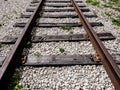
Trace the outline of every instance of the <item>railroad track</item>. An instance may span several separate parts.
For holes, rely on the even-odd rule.
[[[120,63],[119,61],[114,61],[119,59],[120,58],[115,55],[110,55],[110,54],[105,47],[102,42],[102,40],[111,40],[116,38],[110,33],[96,33],[93,29],[93,27],[97,26],[99,27],[104,25],[100,22],[87,22],[89,21],[85,18],[97,18],[97,16],[95,15],[84,14],[84,12],[89,12],[90,10],[84,5],[82,1],[73,1],[75,0],[67,1],[63,1],[49,0],[45,1],[42,0],[33,2],[32,3],[28,9],[25,11],[34,13],[32,14],[27,15],[23,14],[19,17],[21,18],[29,18],[29,22],[15,23],[14,27],[19,27],[24,29],[19,37],[15,37],[7,36],[2,39],[1,43],[4,44],[14,44],[13,47],[9,53],[10,54],[5,57],[0,57],[1,59],[0,66],[1,64],[0,73],[0,88],[6,88],[6,84],[7,86],[12,75],[16,67],[20,65],[29,66],[27,65],[42,66],[49,66],[54,65],[52,66],[69,65],[79,65],[77,64],[84,65],[103,64],[104,67],[114,86],[116,90],[119,90],[120,86],[120,70],[116,63]],[[72,42],[76,42],[89,41],[91,42],[93,46],[95,51],[95,55],[89,54],[91,55],[47,55],[37,56],[29,55],[29,48],[31,48],[32,44],[40,43],[45,42],[63,42],[65,41]],[[34,34],[35,32],[34,28],[35,30],[36,26],[38,28],[47,28],[49,29],[54,27],[58,27],[63,29],[66,27],[70,28],[73,27],[83,27],[86,32],[87,33],[81,34],[83,33],[78,33],[74,34],[74,32],[70,32],[70,34],[62,35],[45,35],[47,34],[42,35],[42,34],[37,36]],[[79,22],[76,22],[76,20],[74,20],[70,23],[68,23],[64,21],[61,23],[60,19],[62,19],[63,18],[72,18],[74,19],[79,18]],[[58,13],[63,12],[67,12],[71,11],[70,12],[76,11],[76,14],[71,14],[69,13],[64,15]],[[46,17],[48,20],[56,18],[56,22],[51,20],[46,23]],[[41,21],[41,18],[43,18],[44,22],[39,22],[39,18]],[[67,9],[63,9],[60,7],[68,7]],[[60,4],[61,3],[68,3],[66,4]],[[56,14],[51,14],[51,12],[55,13]],[[70,7],[74,7],[74,9],[70,8]],[[43,14],[45,12],[48,14]],[[55,8],[50,8],[50,7],[54,7]],[[64,49],[61,50],[64,52]],[[54,4],[54,3],[58,3],[58,4]],[[68,4],[71,3],[73,4]],[[79,3],[81,4],[76,4]]]

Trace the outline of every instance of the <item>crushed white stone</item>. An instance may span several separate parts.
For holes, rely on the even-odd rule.
[[[74,12],[69,11],[67,12],[58,12],[60,13],[56,12],[49,12],[51,13],[47,12],[44,12],[44,15],[49,15],[47,14],[56,15],[67,15],[65,14],[70,15],[78,15]]]
[[[24,0],[0,0],[0,24],[2,24],[2,26],[0,26],[0,41],[1,41],[3,37],[8,36],[19,36],[21,34],[22,30],[21,28],[14,28],[13,25],[17,22],[27,22],[28,19],[19,19],[19,18],[21,14],[21,13],[25,13],[26,12],[26,8],[27,8],[31,0],[26,0],[28,1]],[[10,49],[11,49],[11,45],[2,45],[2,48],[0,48],[0,56],[6,56]]]
[[[59,18],[55,19],[56,18],[40,18],[39,23],[52,23],[50,22],[55,23],[79,23],[81,21],[77,18],[61,18],[63,19]],[[100,22],[99,19],[95,18],[88,18],[86,19],[90,22]]]
[[[20,74],[20,85],[23,86],[23,89],[30,90],[114,90],[114,88],[106,72],[103,67],[104,66],[97,66],[93,65],[91,66],[89,65],[85,66],[77,65],[75,66],[54,67],[23,67],[19,68]],[[28,5],[31,0],[6,0],[8,1],[1,0],[0,3],[0,23],[5,25],[3,25],[0,29],[0,39],[4,38],[3,37],[8,35],[13,36],[18,35],[23,31],[19,28],[14,28],[12,27],[17,20],[20,21],[27,21],[27,19],[18,19],[21,13],[25,13],[25,8],[29,6]],[[33,48],[31,49],[30,50],[30,54],[35,54],[33,53],[37,51],[41,53],[41,55],[57,55],[61,54],[59,50],[59,48],[64,48],[65,50],[64,54],[70,55],[73,54],[94,54],[94,51],[92,46],[89,41],[84,41],[82,42],[78,42],[74,43],[70,42],[61,42],[57,43],[53,42],[49,43],[43,43],[33,44]],[[99,17],[98,21],[101,21],[104,25],[104,27],[94,27],[95,32],[111,32],[115,37],[116,35],[116,40],[108,41],[103,42],[107,48],[108,48],[110,53],[119,53],[120,51],[120,28],[113,28],[111,21],[106,18],[106,17],[102,15],[102,13],[107,11],[111,11],[110,9],[106,9],[105,11],[94,6],[89,5],[90,10],[94,12],[84,12],[84,14],[91,14],[96,13]],[[44,28],[40,28],[36,30],[36,35],[40,35],[45,34],[50,35],[54,34],[57,35],[64,34],[69,34],[69,31],[65,31],[60,28],[52,28],[48,30],[49,29]],[[7,45],[3,45],[3,46],[0,50],[0,55],[2,56],[7,55],[12,46]],[[74,12],[54,12],[50,14],[59,14],[61,15],[65,14],[78,15]],[[83,31],[79,31],[79,30],[78,26],[77,28],[73,28],[74,33],[84,32],[82,28],[79,29]],[[65,20],[60,20],[63,21],[63,22],[68,21],[69,23],[69,19]],[[49,14],[48,12],[43,13],[45,14]],[[17,11],[17,14],[15,14],[15,11]],[[56,20],[56,22],[59,22],[59,20]],[[95,19],[89,19],[92,20],[97,20]],[[75,20],[70,20],[71,21],[77,21]],[[112,13],[114,12],[112,9]],[[68,5],[69,3],[65,4]]]
[[[0,56],[7,56],[8,55],[10,50],[12,49],[13,45],[2,45],[2,47],[0,49]]]
[[[20,69],[24,71],[21,75],[20,85],[24,86],[25,89],[29,89],[32,88],[33,90],[35,89],[44,90],[42,89],[51,90],[114,90],[114,88],[110,80],[107,75],[106,71],[104,70],[103,66],[94,66],[96,65],[88,66],[90,65],[84,66],[77,65],[75,66],[70,66],[72,67],[67,66],[61,67],[43,67],[39,68],[31,67],[25,67]],[[94,52],[90,43],[85,41],[86,42],[72,43],[65,42],[53,43],[55,42],[47,43],[40,43],[32,46],[34,47],[30,50],[30,54],[34,54],[36,51],[40,53],[42,54],[40,55],[45,55],[62,54],[59,52],[59,48],[65,48],[65,50],[64,54],[76,54],[76,52],[80,54],[90,54]],[[112,28],[112,24],[109,20],[105,21],[104,22],[104,17],[99,17],[96,19],[91,19],[89,20],[101,21],[104,25],[104,27],[93,27],[93,29],[97,32],[113,32],[113,35],[117,36],[117,38],[116,40],[108,41],[103,42],[108,49],[111,53],[116,53],[114,50],[116,50],[117,47],[117,52],[120,51],[119,49],[120,45],[119,46],[120,37],[120,33],[116,33],[116,30]],[[45,35],[45,34],[49,35],[56,34],[54,35],[65,34],[69,34],[68,31],[65,31],[60,28],[50,28],[49,30],[46,28],[37,28],[36,35]],[[59,14],[63,15],[64,14],[72,14],[76,15],[76,13],[70,12],[56,12],[52,13],[49,13],[55,15],[55,14]],[[85,14],[92,14],[94,13],[89,12],[85,12]],[[73,31],[77,31],[75,29],[75,27]],[[109,50],[109,48],[113,49],[113,50]],[[48,14],[47,12],[43,14]],[[79,32],[81,33],[83,30]],[[85,47],[85,48],[83,47],[84,45]],[[49,22],[50,18],[48,21]],[[74,47],[74,52],[73,50]],[[111,44],[112,42],[112,46]]]
[[[40,18],[39,23],[52,23],[50,22],[55,23],[75,23],[79,22],[79,19],[77,18],[74,19],[70,18],[66,18],[62,19],[60,18],[56,19],[52,18]]]
[[[82,41],[84,42],[61,42],[55,43],[57,42],[43,43],[33,44],[33,48],[31,48],[29,52],[30,54],[34,54],[34,52],[38,52],[42,55],[57,55],[62,54],[59,50],[61,48],[63,48],[65,51],[63,54],[67,55],[80,54],[80,55],[83,54],[92,54],[90,53],[94,54],[95,53],[91,43],[86,41]]]
[[[55,27],[53,28],[37,28],[36,31],[36,36],[49,35],[64,35],[62,34],[67,35],[68,35],[72,33],[73,34],[80,34],[83,33],[81,34],[86,33],[84,29],[81,27],[73,27],[69,30],[63,30],[62,27],[57,28],[59,27]]]
[[[5,36],[6,36],[10,34],[11,35],[12,33],[13,36],[17,34],[17,35],[21,33],[19,32],[23,31],[19,28],[15,28],[12,26],[16,23],[15,22],[23,20],[21,21],[25,21],[27,19],[20,19],[19,20],[20,14],[25,12],[26,6],[27,8],[30,2],[30,0],[25,1],[23,0],[6,0],[8,1],[1,0],[0,3],[0,14],[1,12],[0,17],[0,23],[2,23],[3,24],[1,28],[0,26],[0,39],[4,37]]]
[[[25,67],[20,69],[21,79],[19,84],[25,88],[23,89],[40,90],[114,90],[114,88],[112,86],[111,82],[108,78],[108,76],[105,71],[103,67],[102,66],[98,66],[92,65],[93,66],[85,65],[87,66],[75,65],[77,66],[72,66],[54,67],[41,67],[37,68],[33,67]]]
[[[87,66],[75,65],[77,66],[73,66],[55,67],[42,67],[38,68],[32,67],[21,67],[20,72],[21,72],[21,76],[20,85],[24,87],[25,89],[29,89],[36,90],[34,89],[44,90],[42,89],[49,90],[114,90],[114,88],[105,70],[101,64],[101,66],[97,66],[93,65],[92,66],[88,65]],[[38,52],[42,55],[61,55],[59,48],[64,48],[65,50],[66,51],[62,54],[68,55],[75,54],[93,54],[95,53],[92,46],[89,41],[86,41],[82,42],[78,42],[74,43],[70,42],[61,42],[57,43],[53,42],[49,43],[43,43],[33,44],[33,48],[31,49],[30,50],[30,54],[34,54],[34,52]],[[101,16],[96,19],[95,18],[91,19],[88,18],[88,20],[101,22],[105,25],[102,27],[93,27],[93,28],[97,33],[104,32],[112,32],[113,35],[117,37],[117,39],[115,40],[109,41],[105,41],[103,42],[108,49],[111,54],[120,52],[120,43],[119,45],[120,39],[120,33],[117,32],[120,32],[114,29],[113,30],[112,24],[110,21],[105,19],[105,17],[101,17]],[[69,34],[69,31],[65,31],[60,28],[37,28],[36,33],[36,35],[54,35]],[[76,15],[76,13],[74,12],[52,12],[51,15],[59,14],[61,15],[66,14],[70,15],[68,14]],[[77,27],[72,29],[73,32],[74,30],[74,33],[85,33],[82,27]],[[48,19],[41,19],[41,21],[54,22],[59,22],[60,20],[55,19],[54,20]],[[84,12],[84,14],[96,14],[99,16],[100,11],[99,13],[98,9],[96,12]],[[93,8],[95,7],[90,6],[89,8],[92,9],[97,10]],[[43,13],[45,14],[49,14],[48,12]],[[65,19],[63,20],[61,20],[62,21],[68,21]],[[24,73],[22,71],[23,69]]]

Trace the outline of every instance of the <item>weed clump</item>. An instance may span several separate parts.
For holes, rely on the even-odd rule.
[[[68,30],[68,31],[72,29],[72,28],[73,27],[69,26],[65,25],[67,26],[62,26],[63,31],[64,30]]]
[[[38,57],[41,55],[39,52],[35,52],[34,55]]]
[[[62,53],[64,53],[65,49],[64,51],[64,48],[59,48],[59,51]]]
[[[86,3],[89,3],[96,6],[97,4],[98,6],[100,2],[97,0],[86,0]]]
[[[32,48],[32,42],[28,41],[26,45],[26,48]]]
[[[19,82],[19,78],[20,76],[18,71],[16,71],[10,80],[10,83],[8,87],[8,90],[20,90],[21,86],[20,88]]]
[[[111,18],[114,25],[120,26],[120,18]]]
[[[13,10],[13,13],[17,15],[17,11],[15,10]]]

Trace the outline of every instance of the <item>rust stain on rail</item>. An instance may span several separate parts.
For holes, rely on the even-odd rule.
[[[21,34],[14,45],[12,49],[9,53],[9,55],[5,58],[4,63],[3,63],[1,68],[0,69],[0,89],[6,90],[8,84],[11,76],[15,69],[16,66],[17,68],[19,61],[20,60],[16,59],[20,57],[23,50],[24,46],[29,39],[29,37],[33,27],[35,24],[36,19],[39,15],[39,11],[40,11],[42,6],[43,0],[40,0],[38,5],[36,9],[35,9],[33,14],[30,18],[28,22],[23,30],[22,34]]]
[[[108,74],[109,78],[110,76],[111,81],[113,84],[115,88],[115,90],[116,90],[120,89],[120,70],[116,63],[115,62],[112,57],[107,50],[101,41],[98,37],[96,33],[92,28],[92,27],[87,20],[80,9],[79,8],[77,4],[74,0],[71,0],[72,3],[76,12],[77,12],[79,18],[89,37],[92,44],[93,44],[94,48],[96,51],[96,52],[100,57],[103,65],[105,69]]]

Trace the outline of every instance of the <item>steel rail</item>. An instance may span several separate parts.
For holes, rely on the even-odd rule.
[[[92,28],[92,27],[87,20],[80,9],[79,8],[77,4],[74,0],[71,0],[72,4],[74,7],[75,11],[76,11],[81,22],[84,28],[87,33],[94,48],[96,52],[99,56],[104,67],[107,73],[111,80],[111,81],[113,84],[115,88],[115,90],[119,90],[120,88],[120,70],[116,63],[115,62],[112,57],[107,50],[100,39],[98,37],[96,33]]]
[[[12,75],[15,69],[19,64],[18,64],[19,62],[18,57],[20,57],[23,50],[24,46],[30,38],[29,39],[30,35],[31,31],[32,31],[33,27],[34,26],[36,22],[35,22],[37,18],[39,15],[39,13],[42,7],[43,1],[44,0],[40,0],[38,5],[37,7],[31,16],[28,22],[24,28],[21,35],[19,37],[14,45],[12,49],[9,53],[7,57],[5,59],[0,69],[0,89],[5,90],[7,90],[7,87],[9,83],[10,79],[10,78]]]

